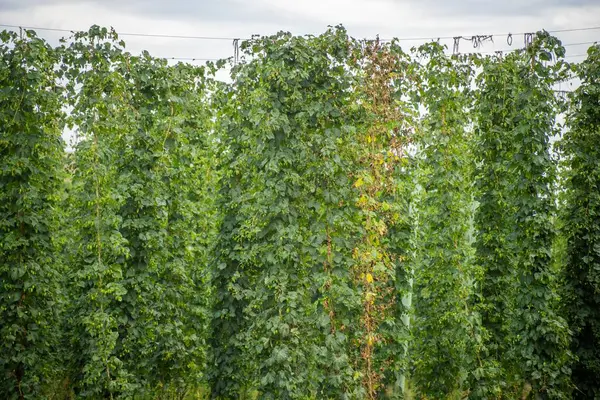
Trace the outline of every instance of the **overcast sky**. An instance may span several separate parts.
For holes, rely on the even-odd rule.
[[[530,32],[542,29],[557,30],[600,26],[600,0],[422,0],[418,1],[398,0],[174,0],[167,1],[151,0],[0,0],[0,24],[67,29],[84,30],[93,24],[113,27],[119,32],[244,38],[256,34],[272,34],[282,30],[300,34],[324,32],[328,25],[343,24],[352,36],[373,38],[378,34],[383,38],[431,37],[518,32]],[[232,56],[231,40],[203,40],[136,37],[124,36],[128,49],[135,54],[145,49],[157,57],[220,58]],[[600,41],[600,30],[555,33],[565,44]],[[486,44],[482,51],[507,49],[506,35],[494,36],[494,43]],[[567,55],[584,54],[589,44],[567,46]],[[40,35],[53,42],[67,34],[48,31],[39,31]],[[514,36],[513,48],[523,44],[523,36]],[[462,41],[460,51],[468,51],[472,49],[469,43]],[[406,48],[417,45],[420,41],[406,41]],[[442,42],[452,48],[452,39]],[[583,57],[571,57],[570,61],[579,61]]]

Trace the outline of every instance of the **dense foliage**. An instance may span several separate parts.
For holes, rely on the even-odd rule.
[[[346,393],[352,397],[362,397],[356,326],[361,300],[353,279],[353,249],[360,234],[360,215],[354,203],[355,195],[348,171],[358,160],[359,145],[356,141],[362,109],[352,100],[354,76],[346,69],[351,49],[344,31],[336,30],[316,38],[301,38],[284,35],[262,39],[241,48],[254,59],[233,69],[233,85],[217,117],[224,141],[220,157],[224,171],[220,204],[224,219],[216,248],[214,336],[215,369],[212,381],[212,395],[233,398],[246,389],[258,389],[264,398],[328,397]]]
[[[285,33],[243,41],[227,82],[214,79],[228,61],[199,67],[127,52],[114,31],[95,26],[53,47],[30,31],[0,34],[0,114],[0,397],[11,399],[70,398],[178,399],[191,398],[331,399],[592,398],[600,396],[600,222],[600,96],[600,47],[591,47],[585,63],[566,65],[561,41],[541,31],[526,48],[501,56],[447,55],[444,46],[432,42],[405,53],[396,42],[354,40],[342,27],[331,28],[322,35],[301,37]],[[574,74],[583,83],[565,102],[552,88]],[[61,139],[66,127],[74,137],[70,148]],[[566,109],[566,125],[556,123]]]
[[[57,84],[61,74],[55,68],[58,60],[56,51],[32,32],[27,31],[20,37],[13,33],[3,32],[0,36],[0,77],[2,89],[0,95],[1,128],[0,133],[0,374],[0,390],[3,398],[34,398],[43,388],[45,381],[59,378],[55,374],[62,362],[58,345],[61,339],[60,327],[54,324],[62,318],[63,293],[61,289],[65,284],[61,277],[63,273],[60,251],[56,238],[60,225],[59,205],[63,196],[64,145],[61,136],[65,120],[61,107],[63,103],[62,88]]]
[[[574,397],[583,399],[600,397],[600,386],[597,381],[600,374],[600,161],[600,46],[590,47],[588,54],[588,59],[575,68],[582,83],[573,95],[568,117],[569,129],[561,145],[565,156],[565,173],[566,205],[562,217],[567,257],[565,275],[565,289],[564,294],[568,320],[573,333],[571,348],[578,360],[573,366],[573,382],[576,388]]]
[[[202,376],[205,359],[210,291],[208,286],[207,251],[216,224],[211,191],[215,177],[210,165],[210,116],[203,101],[204,70],[181,64],[173,67],[146,54],[135,58],[125,52],[113,33],[94,27],[89,33],[76,34],[71,45],[63,51],[67,77],[71,78],[69,101],[73,108],[70,114],[70,122],[77,127],[78,141],[72,162],[73,178],[70,192],[72,217],[75,222],[74,230],[72,283],[75,299],[70,324],[76,328],[72,339],[77,348],[75,371],[81,374],[81,381],[74,387],[79,395],[139,395],[149,392],[169,393],[185,391],[188,384],[197,385]]]
[[[470,233],[473,207],[472,184],[470,178],[470,157],[467,132],[470,82],[473,72],[471,66],[462,59],[452,59],[444,54],[444,48],[435,42],[419,48],[419,54],[424,60],[418,87],[421,103],[427,111],[417,131],[418,154],[415,161],[418,165],[415,179],[419,188],[417,208],[420,222],[415,229],[415,275],[413,301],[414,313],[412,352],[412,378],[418,394],[430,398],[448,398],[459,395],[466,390],[469,374],[474,369],[476,321],[470,301],[474,287],[475,274],[474,255]]]
[[[556,276],[551,259],[552,246],[556,229],[553,223],[555,212],[555,197],[553,183],[556,173],[556,163],[550,154],[549,140],[557,134],[555,120],[558,106],[552,88],[554,84],[564,78],[564,62],[546,63],[554,56],[561,57],[565,53],[559,42],[545,33],[540,33],[536,42],[525,51],[512,53],[500,60],[483,60],[483,73],[479,77],[480,96],[477,103],[476,151],[478,197],[480,204],[477,214],[476,226],[481,233],[477,240],[477,256],[485,271],[481,287],[481,298],[483,313],[483,326],[489,333],[489,351],[507,378],[501,383],[508,386],[502,390],[515,391],[514,397],[532,390],[553,398],[563,397],[567,393],[569,372],[568,329],[564,320],[558,313]]]

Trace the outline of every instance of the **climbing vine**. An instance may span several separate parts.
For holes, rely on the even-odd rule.
[[[587,59],[574,70],[582,83],[573,96],[568,117],[568,129],[560,145],[564,157],[566,196],[566,206],[562,214],[564,236],[567,242],[567,255],[565,277],[565,302],[569,323],[574,335],[571,348],[577,359],[573,366],[574,398],[594,398],[600,396],[600,386],[597,378],[600,374],[600,218],[600,163],[599,159],[600,131],[600,113],[598,109],[600,102],[600,47],[594,46],[589,49]]]
[[[427,398],[458,398],[468,391],[467,383],[469,374],[474,368],[474,337],[476,319],[470,305],[475,275],[474,254],[469,235],[472,207],[472,186],[470,178],[470,156],[468,146],[468,110],[471,105],[470,86],[473,71],[466,58],[454,60],[445,55],[442,45],[432,43],[419,48],[419,55],[425,59],[418,84],[420,97],[426,113],[417,134],[418,167],[416,180],[420,189],[418,209],[420,223],[416,229],[416,255],[414,292],[413,296],[414,320],[412,325],[413,341],[411,348],[412,373],[411,380],[416,392]]]
[[[254,59],[233,69],[233,89],[220,116],[225,146],[223,150],[223,186],[221,202],[224,218],[218,242],[215,278],[216,302],[213,349],[217,363],[213,383],[213,395],[228,398],[237,396],[247,385],[256,387],[262,398],[299,398],[307,396],[327,397],[359,390],[361,382],[355,382],[349,351],[352,345],[347,331],[351,328],[351,316],[358,311],[359,299],[351,288],[350,275],[351,256],[357,221],[352,199],[352,185],[346,172],[357,154],[354,140],[358,107],[351,106],[349,89],[353,79],[344,66],[350,51],[345,31],[336,28],[317,38],[298,38],[285,33],[244,43],[240,50]]]
[[[42,383],[47,380],[60,379],[57,375],[62,355],[56,350],[61,340],[60,324],[64,283],[61,277],[64,271],[58,249],[56,238],[61,222],[58,210],[64,187],[64,143],[61,138],[64,121],[62,108],[64,88],[59,85],[60,71],[56,70],[57,52],[33,32],[26,30],[19,35],[7,32],[0,33],[0,111],[1,115],[0,146],[0,350],[0,394],[7,399],[39,398],[43,396]]]
[[[555,398],[566,397],[568,392],[568,327],[558,312],[557,287],[551,261],[551,249],[556,230],[553,222],[555,206],[553,188],[556,164],[549,151],[549,141],[557,132],[555,121],[557,106],[556,97],[552,90],[553,84],[564,78],[566,70],[563,61],[548,63],[554,57],[563,57],[564,50],[559,41],[544,32],[540,32],[531,46],[524,51],[514,52],[499,60],[485,60],[479,80],[480,91],[477,104],[477,141],[475,156],[479,166],[476,177],[479,206],[476,224],[480,233],[478,237],[478,259],[484,269],[485,276],[482,283],[483,323],[489,333],[490,357],[502,364],[505,380],[511,388],[491,388],[495,391],[504,390],[525,396],[531,391],[539,395]]]
[[[115,34],[99,28],[92,28],[88,33],[76,34],[73,44],[64,49],[66,65],[74,83],[71,87],[72,120],[80,136],[75,153],[73,186],[74,210],[81,223],[77,230],[81,239],[78,250],[83,267],[74,271],[74,282],[80,289],[81,304],[76,306],[75,321],[83,330],[77,333],[83,367],[81,395],[96,395],[98,391],[114,395],[183,394],[191,387],[198,387],[202,381],[207,337],[209,296],[207,259],[215,224],[212,190],[217,178],[211,171],[210,115],[203,100],[206,88],[203,69],[184,65],[168,66],[165,60],[154,59],[146,53],[139,57],[133,57],[124,51]]]
[[[125,260],[129,255],[125,239],[120,231],[122,219],[118,212],[124,201],[125,186],[120,176],[121,172],[116,168],[120,141],[128,130],[132,129],[133,118],[124,105],[127,101],[127,81],[115,67],[119,63],[125,63],[123,43],[117,43],[116,33],[94,26],[89,31],[75,34],[72,43],[63,49],[63,60],[69,82],[69,103],[72,108],[68,122],[76,131],[78,141],[73,155],[71,199],[71,217],[77,234],[72,269],[76,300],[72,312],[73,340],[78,349],[75,353],[82,377],[76,384],[76,392],[83,396],[109,396],[132,390],[129,377],[120,357],[119,325],[126,319],[122,305],[123,296],[128,293],[123,283]]]
[[[126,132],[117,163],[119,170],[126,171],[122,177],[127,190],[123,194],[125,201],[118,213],[123,218],[121,232],[126,240],[129,254],[125,264],[126,272],[124,283],[127,293],[122,299],[127,305],[127,322],[123,324],[123,347],[130,370],[136,370],[135,376],[152,375],[143,381],[152,388],[185,392],[187,384],[199,385],[206,353],[204,346],[207,334],[208,288],[207,247],[211,243],[215,216],[210,195],[216,177],[207,164],[211,156],[210,117],[204,102],[205,78],[204,69],[183,65],[168,67],[165,60],[154,59],[146,53],[139,57],[128,58],[124,75],[134,89],[129,104],[135,119],[135,130]]]

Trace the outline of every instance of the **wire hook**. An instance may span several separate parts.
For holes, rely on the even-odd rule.
[[[458,36],[453,38],[454,39],[453,48],[453,54],[455,55],[459,53],[459,45],[461,37],[462,36]]]
[[[234,52],[233,56],[234,60],[234,65],[237,65],[239,58],[239,38],[235,38],[234,40],[233,38],[233,44]]]
[[[534,33],[524,33],[524,42],[525,48],[527,48],[531,45],[533,41]]]
[[[491,35],[476,35],[471,37],[472,45],[473,43],[473,48],[481,48],[484,42],[490,40],[493,44],[493,36]]]

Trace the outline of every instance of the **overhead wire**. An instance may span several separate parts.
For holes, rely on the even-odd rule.
[[[486,35],[456,36],[420,37],[410,37],[390,39],[379,39],[379,41],[388,42],[393,40],[402,41],[443,40],[454,39],[454,49],[453,53],[458,54],[458,43],[461,39],[473,42],[474,48],[481,48],[485,41],[493,41],[493,36],[507,36],[507,44],[512,45],[513,35],[531,35],[531,32],[524,32],[512,33],[497,33]],[[119,36],[142,37],[177,39],[206,40],[226,40],[234,42],[234,60],[239,59],[239,41],[244,39],[237,37],[205,36],[180,35],[144,33],[122,32],[116,32]],[[9,24],[0,24],[0,27],[15,29],[22,29],[71,33],[79,32],[73,29],[28,26]],[[548,33],[560,33],[581,31],[600,30],[600,26],[589,27],[549,30]],[[183,61],[217,61],[221,59],[217,58],[190,57],[163,57],[167,59]],[[571,43],[563,44],[564,47],[572,46],[594,44],[599,41],[589,41],[587,42]],[[502,52],[510,52],[518,49],[502,49],[493,51],[475,52],[479,54],[488,54]],[[577,57],[585,55],[585,54],[566,56],[569,57]]]
[[[516,32],[518,33],[511,32],[505,33],[496,33],[481,35],[470,35],[448,36],[411,37],[407,38],[381,39],[379,40],[384,41],[390,41],[394,40],[403,41],[409,41],[432,40],[440,40],[453,39],[457,37],[462,37],[469,40],[474,37],[491,36],[507,36],[512,38],[513,35],[524,35],[532,32]],[[579,31],[596,30],[600,30],[600,26],[594,26],[596,27],[574,28],[570,29],[552,30],[546,31],[549,33],[555,33],[572,32]]]
[[[209,36],[179,35],[146,33],[122,32],[116,32],[120,36],[133,36],[159,38],[185,39],[202,40],[227,40],[231,41],[236,40],[248,40],[252,38],[231,37]],[[34,30],[41,30],[74,33],[82,30],[73,29],[55,28],[5,24],[0,24],[0,27],[11,28],[16,29],[20,28]],[[439,39],[453,39],[457,36],[441,36],[431,35],[433,36],[421,37],[411,37],[388,39],[380,39],[380,41],[389,41],[393,40],[404,41],[434,40]],[[549,33],[557,33],[581,31],[596,30],[600,30],[600,26],[596,26],[592,27],[588,27],[554,30],[548,30]],[[465,38],[488,36],[521,35],[532,32],[508,33],[497,33],[481,35],[466,35]]]
[[[191,61],[219,61],[219,58],[213,58],[191,57],[162,57],[170,60]],[[491,54],[501,52],[506,53],[522,49],[520,48],[510,48],[506,49],[502,49],[476,52],[471,52],[474,54]],[[600,42],[600,41],[590,41],[586,42],[572,43],[563,44],[563,47],[567,47],[571,46],[582,45],[594,44]],[[577,55],[569,55],[565,57],[573,57],[585,55],[586,54],[579,54]],[[232,56],[220,58],[222,59],[226,59]],[[237,56],[239,59],[239,52]]]
[[[497,52],[509,52],[518,50],[522,50],[524,48],[520,47],[522,48],[514,48],[502,49],[487,51],[475,52],[475,54],[491,54]],[[563,47],[568,47],[572,46],[585,45],[595,44],[600,42],[600,40],[596,40],[598,41],[593,41],[574,43],[570,43],[562,44]]]

